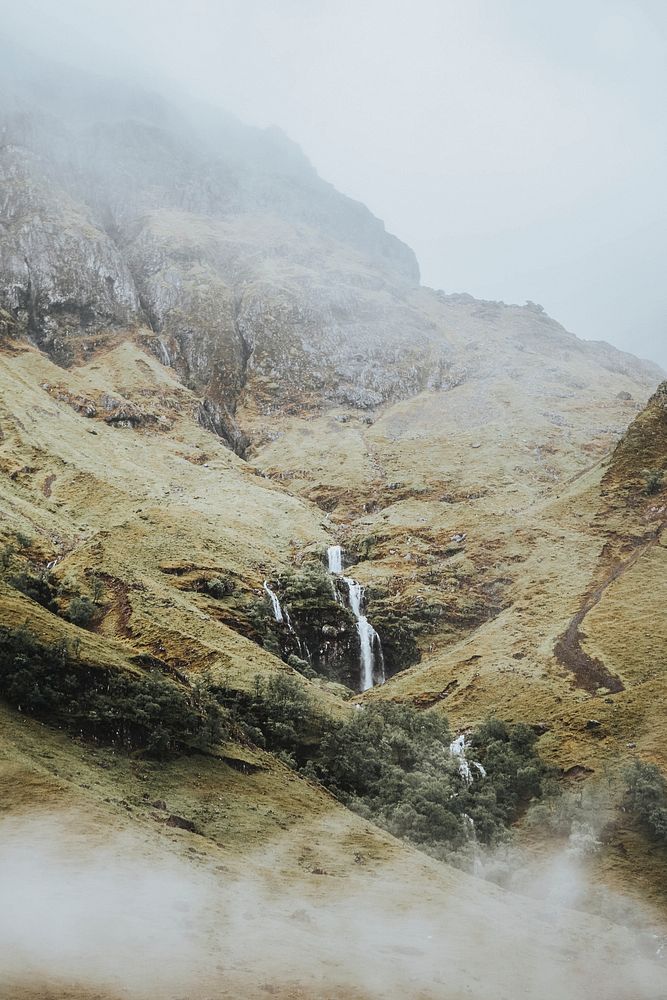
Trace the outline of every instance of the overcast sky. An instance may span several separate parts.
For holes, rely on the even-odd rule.
[[[667,4],[662,0],[333,0],[29,0],[0,0],[2,22],[25,32],[24,40],[47,39],[52,51],[162,86],[164,81],[228,109],[251,124],[278,124],[301,145],[320,173],[345,193],[363,201],[417,252],[425,284],[509,302],[537,301],[578,336],[606,340],[667,366],[667,119]]]

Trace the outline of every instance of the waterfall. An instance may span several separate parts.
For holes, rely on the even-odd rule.
[[[283,612],[285,621],[289,632],[293,636],[298,648],[299,654],[302,658],[304,655],[304,645],[305,649],[306,659],[310,664],[311,660],[310,652],[308,649],[307,644],[303,643],[297,633],[292,623],[287,606],[285,607]]]
[[[361,585],[351,578],[342,577],[348,588],[350,608],[357,619],[357,627],[360,643],[360,672],[361,690],[365,691],[373,687],[376,663],[375,650],[379,648],[378,667],[381,663],[381,677],[378,682],[384,683],[384,671],[379,636],[362,611],[364,591]]]
[[[386,678],[381,643],[379,636],[363,612],[364,604],[364,588],[352,578],[342,576],[342,580],[347,585],[349,606],[357,621],[357,630],[360,646],[360,689],[365,692],[376,684],[383,684]],[[327,552],[328,568],[332,575],[341,576],[343,569],[343,554],[341,546],[329,546]],[[334,584],[334,593],[338,596],[338,592]]]
[[[263,588],[269,598],[271,603],[275,621],[278,622],[283,622],[284,618],[280,602],[276,594],[270,588],[267,581],[264,581]]]
[[[465,734],[461,734],[451,743],[449,748],[450,754],[458,759],[458,772],[468,786],[473,782],[473,773],[471,769],[470,764],[466,758],[466,745]],[[486,771],[482,764],[476,761],[472,761],[473,768],[474,766],[482,777],[486,777]]]
[[[450,754],[458,759],[458,770],[461,777],[468,786],[472,781],[472,773],[468,762],[465,756],[465,735],[462,734],[451,743],[449,748]]]
[[[329,546],[327,550],[328,568],[330,573],[341,575],[343,570],[342,561],[342,546]]]
[[[285,624],[289,632],[294,638],[300,655],[303,656],[305,646],[305,655],[308,662],[312,664],[312,658],[309,650],[306,644],[301,641],[292,623],[287,606],[282,609],[278,596],[270,588],[267,581],[264,581],[263,588],[270,600],[273,612],[274,618],[276,622]]]

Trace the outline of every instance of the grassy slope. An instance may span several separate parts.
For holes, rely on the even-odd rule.
[[[0,707],[0,783],[3,817],[40,816],[48,816],[49,837],[67,844],[60,866],[86,864],[87,852],[117,843],[123,852],[113,865],[180,866],[181,893],[187,900],[187,881],[204,880],[214,902],[183,940],[183,952],[202,956],[170,979],[171,988],[191,997],[264,997],[268,991],[284,998],[404,996],[417,989],[422,997],[490,996],[513,997],[522,989],[556,1000],[566,983],[572,997],[587,996],[593,984],[605,983],[606,995],[620,999],[627,988],[639,989],[638,997],[657,995],[664,986],[664,972],[647,963],[638,974],[632,965],[635,943],[624,931],[595,918],[565,912],[555,927],[553,906],[513,896],[418,855],[355,816],[263,754],[245,751],[244,758],[260,769],[246,776],[219,759],[196,757],[158,765],[78,743],[48,728]],[[13,997],[170,997],[158,969],[150,986],[132,985],[132,973],[125,967],[94,988],[70,974],[42,985],[33,974],[30,987],[10,979],[4,985]],[[235,945],[231,956],[227,952],[239,915],[243,913],[244,959]],[[171,813],[196,821],[198,834],[164,825]],[[211,940],[221,933],[219,949],[211,953]],[[239,759],[238,748],[221,749]]]
[[[593,346],[566,340],[545,324],[542,341],[531,326],[522,333],[523,311],[490,305],[481,317],[479,303],[450,305],[446,335],[469,362],[462,384],[444,391],[427,392],[365,417],[341,409],[311,419],[275,418],[272,439],[256,446],[254,462],[330,512],[344,547],[363,556],[350,572],[370,587],[369,618],[374,620],[373,590],[399,614],[419,619],[422,607],[442,607],[440,618],[417,635],[423,661],[365,697],[410,699],[446,712],[461,729],[491,713],[546,726],[541,748],[563,770],[580,766],[599,778],[637,752],[667,768],[664,673],[666,576],[661,531],[663,498],[641,499],[641,468],[666,466],[664,427],[660,450],[651,412],[641,413],[649,385],[634,371],[612,363]],[[568,664],[555,654],[557,643],[600,588],[603,592],[580,626],[580,650],[570,651]],[[585,675],[580,654],[598,660],[626,689],[612,694]],[[612,476],[635,479],[634,501],[620,505],[612,502]],[[246,417],[260,440],[267,419],[248,403]],[[637,418],[632,434],[609,466],[609,454],[628,423]],[[627,831],[612,837],[611,852],[624,850]],[[629,885],[636,869],[622,858]],[[630,838],[640,868],[643,847]],[[590,719],[602,723],[594,729],[586,728]],[[462,544],[451,540],[465,532]]]
[[[258,476],[191,418],[197,399],[180,386],[173,373],[126,342],[82,368],[65,372],[31,349],[1,361],[0,460],[3,517],[0,526],[5,543],[16,547],[16,531],[32,539],[25,553],[37,569],[56,559],[52,581],[88,592],[92,572],[104,580],[104,619],[99,627],[101,646],[107,637],[125,644],[128,649],[150,653],[177,667],[212,670],[226,683],[248,685],[256,673],[288,668],[217,619],[216,602],[179,586],[180,576],[169,570],[184,568],[210,575],[229,574],[239,590],[262,600],[262,579],[289,565],[304,544],[325,541],[321,512]],[[163,429],[108,426],[102,418],[88,418],[74,411],[65,396],[99,401],[104,394],[136,400],[144,409],[169,421]],[[17,611],[0,601],[0,621],[16,620]]]
[[[17,531],[32,539],[24,553],[38,568],[57,558],[53,578],[85,588],[91,572],[103,575],[105,616],[96,633],[79,630],[5,587],[0,590],[0,624],[27,623],[45,638],[77,637],[84,653],[115,669],[133,669],[129,656],[148,651],[175,666],[211,670],[232,685],[249,686],[255,674],[289,668],[217,620],[210,599],[183,589],[168,568],[180,565],[231,574],[240,586],[258,593],[265,575],[288,566],[305,546],[331,540],[339,511],[329,520],[318,507],[255,473],[191,420],[196,400],[163,366],[126,341],[69,372],[57,368],[32,348],[3,356],[0,362],[2,537],[13,543]],[[626,681],[626,690],[608,700],[573,686],[572,677],[553,657],[553,645],[600,569],[608,517],[621,518],[629,531],[639,532],[646,511],[600,507],[600,480],[606,471],[593,454],[561,447],[557,457],[563,467],[557,490],[545,482],[541,459],[523,475],[491,465],[496,439],[467,463],[470,446],[457,442],[451,421],[432,437],[434,396],[429,395],[395,408],[413,429],[421,425],[418,482],[425,492],[409,488],[370,515],[358,512],[364,477],[348,497],[358,516],[341,533],[378,535],[373,558],[353,570],[365,582],[397,580],[397,602],[424,595],[426,571],[446,565],[432,592],[456,613],[462,588],[450,565],[475,586],[500,577],[507,607],[497,617],[477,626],[454,620],[423,641],[425,660],[369,697],[405,697],[442,707],[462,727],[493,711],[508,718],[547,722],[544,750],[562,767],[580,763],[600,771],[631,739],[662,763],[664,732],[658,706],[664,694],[659,670],[639,678],[622,659],[618,606],[641,602],[643,613],[658,621],[664,550],[657,543],[609,588],[586,622],[587,639]],[[89,831],[140,829],[147,851],[195,849],[202,864],[220,863],[237,873],[250,868],[274,889],[298,883],[300,897],[318,899],[325,871],[339,888],[352,870],[364,893],[386,907],[386,864],[402,907],[427,897],[446,910],[453,896],[469,901],[460,934],[469,934],[480,919],[496,928],[516,924],[515,904],[503,895],[406,850],[264,755],[238,746],[223,747],[221,756],[260,768],[250,775],[219,758],[195,756],[159,766],[74,742],[59,733],[2,708],[2,803],[8,815],[35,807],[84,815]],[[402,458],[377,425],[353,431],[367,450],[370,435],[382,475],[381,497],[388,498],[387,454],[406,480],[414,466],[414,444],[403,444]],[[105,394],[129,399],[166,422],[136,429],[106,426],[101,408]],[[603,927],[579,925],[565,952],[538,920],[522,947],[537,957],[546,948],[557,967],[582,934],[593,951]],[[325,450],[333,433],[351,434],[349,426],[325,418],[309,423],[309,441]],[[158,800],[197,825],[198,835],[166,828]],[[432,549],[461,529],[469,534],[465,547],[446,558],[431,559]],[[656,868],[629,836],[631,874],[654,875]],[[627,884],[627,862],[617,871],[611,853],[598,862],[601,877]],[[330,713],[350,710],[322,688],[310,687]],[[70,405],[80,397],[96,403],[100,416],[85,418]],[[285,435],[282,460],[289,471],[294,431]],[[448,469],[446,486],[462,495],[442,501],[443,469]],[[603,722],[598,736],[582,728],[590,716]],[[261,853],[285,833],[269,859]],[[527,449],[518,439],[510,463]],[[485,495],[462,503],[466,493],[485,490]],[[486,996],[490,984],[480,977],[479,996]],[[437,701],[452,679],[459,686]],[[638,644],[635,670],[645,669]],[[648,639],[657,646],[665,638],[655,632]],[[378,421],[383,427],[393,419],[391,410]],[[261,987],[246,981],[244,996]],[[336,485],[349,483],[345,466]],[[641,615],[628,619],[641,632]],[[451,976],[464,976],[464,959]],[[501,935],[499,948],[514,946]]]

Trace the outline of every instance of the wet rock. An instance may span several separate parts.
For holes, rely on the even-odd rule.
[[[156,425],[158,422],[158,417],[154,414],[144,412],[132,403],[117,403],[111,410],[104,419],[109,426],[129,428],[133,428]]]

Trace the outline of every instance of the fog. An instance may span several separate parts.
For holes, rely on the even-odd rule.
[[[587,884],[575,853],[564,851],[522,879],[533,900],[487,886],[482,897],[479,883],[464,875],[450,876],[450,891],[444,895],[438,879],[429,881],[427,870],[413,887],[398,864],[349,873],[342,880],[323,872],[281,881],[282,843],[267,844],[259,857],[246,857],[241,871],[190,848],[189,856],[165,839],[150,846],[145,834],[98,830],[80,813],[33,814],[3,819],[0,830],[0,879],[4,903],[0,911],[0,991],[10,997],[99,996],[141,1000],[151,997],[262,997],[273,994],[308,997],[402,1000],[406,997],[477,998],[563,1000],[598,997],[608,1000],[650,1000],[664,994],[667,974],[656,959],[660,941],[640,928],[647,916],[628,902],[624,911],[637,927],[631,932],[566,909],[585,897]]]
[[[364,0],[322,0],[314,5],[303,0],[194,0],[187,5],[171,0],[60,0],[28,0],[20,5],[0,0],[1,31],[28,46],[69,61],[193,96],[230,110],[251,124],[278,124],[302,146],[322,176],[367,205],[417,252],[424,282],[447,291],[467,291],[479,297],[520,302],[533,299],[580,337],[605,340],[667,366],[667,290],[664,283],[667,149],[664,97],[667,87],[667,13],[659,0],[566,0],[556,5],[532,4],[525,0]]]

